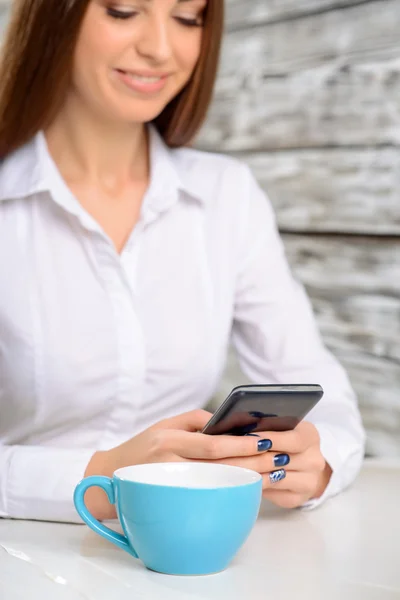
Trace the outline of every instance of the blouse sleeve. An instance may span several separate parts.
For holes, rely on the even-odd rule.
[[[34,446],[0,446],[0,517],[7,518],[27,519],[79,523],[81,520],[74,508],[73,497],[75,486],[83,478],[86,467],[94,451],[86,449],[63,449]]]

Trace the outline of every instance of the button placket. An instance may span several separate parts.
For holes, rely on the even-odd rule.
[[[146,365],[145,340],[136,305],[135,283],[142,240],[145,230],[158,219],[160,215],[176,202],[178,198],[177,190],[172,190],[166,187],[162,196],[163,206],[153,207],[161,199],[153,192],[147,194],[144,200],[144,210],[120,257],[109,240],[103,240],[101,251],[101,263],[107,289],[113,306],[120,366],[115,404],[111,412],[111,417],[107,423],[101,443],[101,447],[106,449],[129,438],[134,432],[143,400]]]
[[[135,306],[133,289],[126,272],[126,261],[117,255],[109,244],[107,249],[103,246],[100,258],[104,281],[112,304],[116,332],[119,368],[114,404],[104,432],[103,438],[100,442],[102,448],[107,448],[128,438],[133,434],[139,410],[142,400],[145,372],[145,347],[143,334]]]

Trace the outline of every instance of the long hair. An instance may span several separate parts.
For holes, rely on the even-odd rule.
[[[60,110],[70,85],[74,53],[81,26],[90,0],[14,0],[0,60],[0,159],[24,144],[40,130],[48,126]],[[209,0],[204,15],[203,41],[199,61],[189,83],[153,122],[169,147],[181,147],[190,143],[204,122],[212,97],[218,66],[223,31],[224,11],[224,0]]]

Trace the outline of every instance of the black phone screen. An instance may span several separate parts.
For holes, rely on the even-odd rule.
[[[264,431],[288,431],[294,429],[298,424],[323,396],[323,389],[318,385],[292,385],[286,386],[267,385],[263,386],[243,386],[234,389],[210,420],[202,432],[213,435],[242,435]]]

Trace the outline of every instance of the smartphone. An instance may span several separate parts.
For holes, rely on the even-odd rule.
[[[322,387],[316,384],[293,384],[289,385],[247,385],[235,387],[204,428],[202,433],[213,435],[231,435],[238,436],[261,431],[286,431],[293,430],[298,424],[320,400],[324,393]]]

